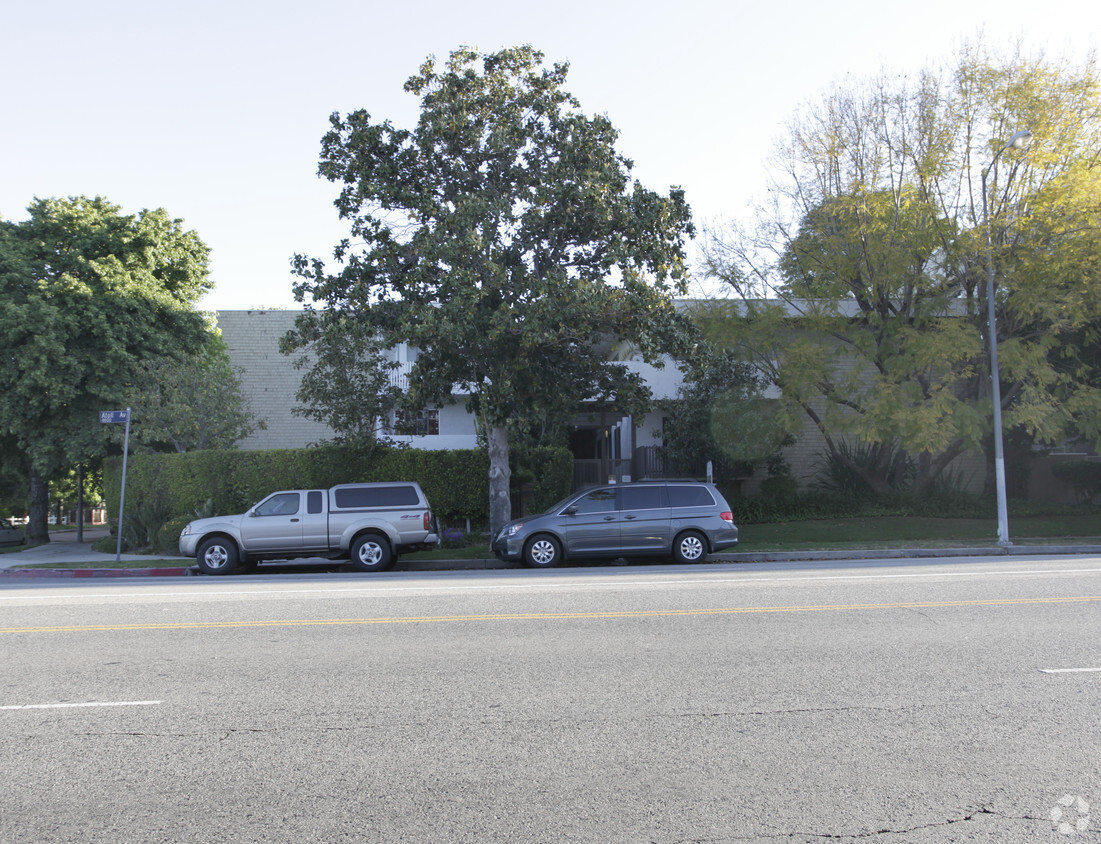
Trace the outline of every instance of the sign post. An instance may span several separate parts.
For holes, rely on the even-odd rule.
[[[126,423],[124,442],[124,447],[118,523],[117,532],[116,557],[116,564],[121,562],[121,548],[125,499],[128,447],[130,428],[130,407],[123,411],[101,411],[99,415],[101,424]]]

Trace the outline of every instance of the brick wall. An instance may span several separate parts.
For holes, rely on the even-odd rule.
[[[298,404],[295,397],[301,382],[302,372],[293,367],[293,357],[283,355],[279,349],[279,339],[292,329],[299,311],[285,310],[249,310],[245,311],[218,311],[216,317],[234,367],[239,369],[242,390],[254,415],[266,422],[267,430],[258,430],[237,444],[241,449],[252,450],[287,448],[298,448],[332,438],[335,434],[328,426],[292,413],[292,408]]]
[[[302,354],[287,356],[279,352],[279,340],[292,328],[300,311],[292,310],[217,311],[216,318],[234,367],[238,369],[243,393],[249,402],[252,413],[266,422],[266,430],[258,430],[237,445],[242,449],[251,450],[303,447],[331,439],[336,434],[330,427],[292,412],[304,370],[296,369],[293,364]],[[464,402],[440,409],[440,436],[391,436],[395,440],[421,449],[449,449],[474,448],[477,444],[473,416],[467,413]]]

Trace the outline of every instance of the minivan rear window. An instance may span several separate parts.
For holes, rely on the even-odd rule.
[[[705,486],[685,485],[683,486],[672,486],[668,488],[671,507],[677,507],[714,506],[715,502],[709,490]]]
[[[414,506],[419,505],[420,501],[416,491],[412,486],[387,486],[383,487],[354,487],[338,488],[334,493],[334,499],[337,507],[343,509]]]

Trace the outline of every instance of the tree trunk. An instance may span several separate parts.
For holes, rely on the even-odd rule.
[[[923,497],[932,494],[935,489],[938,480],[950,464],[954,460],[964,452],[964,442],[960,439],[956,439],[941,452],[934,457],[925,452],[919,457],[917,463],[918,470],[913,487],[914,496]]]
[[[45,544],[50,541],[48,529],[48,517],[49,501],[48,484],[32,466],[29,471],[30,495],[30,504],[28,524],[28,544],[33,545]]]
[[[490,466],[489,471],[489,508],[491,539],[511,518],[509,446],[507,429],[502,426],[489,427],[487,439]]]

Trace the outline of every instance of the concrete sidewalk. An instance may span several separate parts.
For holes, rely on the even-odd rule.
[[[126,569],[99,568],[116,560],[116,553],[94,551],[91,544],[109,535],[105,527],[87,527],[82,532],[82,542],[77,542],[77,529],[51,531],[51,540],[48,544],[0,554],[0,577],[9,576],[30,577],[159,576],[183,575],[195,561],[180,557],[178,567]],[[117,559],[127,561],[147,561],[153,559],[148,555],[120,554]],[[62,565],[62,568],[23,568],[23,566]],[[86,572],[101,572],[94,575]],[[166,557],[155,557],[160,561]],[[90,563],[96,567],[87,567]]]
[[[0,578],[63,578],[181,576],[197,574],[193,559],[129,554],[119,555],[121,560],[138,562],[154,559],[178,559],[179,564],[145,568],[113,568],[108,565],[116,560],[116,554],[94,551],[90,544],[107,535],[105,527],[84,529],[82,542],[76,542],[76,530],[51,532],[51,543],[19,551],[0,554]],[[710,555],[708,562],[719,563],[791,562],[842,560],[908,559],[964,557],[1101,554],[1101,545],[1051,544],[1047,545],[1016,545],[1005,548],[1000,547],[880,549],[833,551],[757,552],[722,553]],[[522,567],[491,558],[459,560],[400,560],[396,568],[400,571],[431,571],[509,569]],[[289,570],[300,571],[309,570],[309,564],[302,561],[292,561],[285,564],[267,564],[264,568],[270,571]],[[25,568],[44,564],[58,566],[49,568]]]

